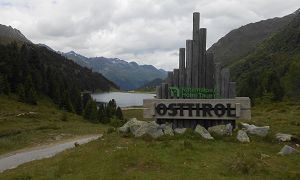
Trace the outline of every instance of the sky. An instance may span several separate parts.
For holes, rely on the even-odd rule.
[[[0,0],[0,24],[9,25],[19,30],[30,40],[35,43],[43,43],[58,51],[67,52],[72,50],[78,53],[88,57],[102,56],[106,57],[119,58],[128,61],[135,61],[140,64],[150,64],[166,70],[170,70],[178,67],[178,49],[185,46],[185,41],[192,38],[192,12],[200,12],[200,26],[207,28],[207,47],[209,47],[219,39],[232,30],[246,24],[275,17],[281,17],[297,10],[300,6],[300,0],[181,0]]]

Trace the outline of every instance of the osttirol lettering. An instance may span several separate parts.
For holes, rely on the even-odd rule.
[[[155,108],[156,112],[159,116],[163,116],[167,115],[172,117],[179,116],[183,117],[186,113],[190,118],[194,115],[197,117],[214,117],[212,116],[223,117],[225,116],[230,117],[235,117],[235,107],[232,107],[232,104],[228,103],[224,105],[220,103],[213,105],[209,103],[171,103],[167,105],[162,103],[158,104],[157,104]]]
[[[158,104],[156,107],[156,110],[157,114],[162,116],[166,114],[167,111],[167,106],[166,105],[161,103],[162,104]],[[170,104],[169,107],[168,108],[170,108]]]

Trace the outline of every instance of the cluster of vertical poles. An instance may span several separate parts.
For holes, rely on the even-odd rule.
[[[193,12],[193,40],[186,40],[186,48],[179,48],[179,69],[174,69],[173,72],[168,72],[168,76],[166,82],[161,84],[161,86],[157,86],[156,91],[156,97],[159,99],[168,99],[175,98],[170,96],[169,90],[169,86],[176,87],[205,88],[206,89],[216,89],[216,90],[220,98],[235,98],[235,82],[230,82],[230,74],[228,68],[221,69],[221,66],[218,64],[214,64],[213,54],[206,51],[206,42],[207,32],[206,28],[200,28],[200,12]]]

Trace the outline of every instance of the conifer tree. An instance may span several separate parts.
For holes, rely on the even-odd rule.
[[[29,88],[29,89],[25,91],[25,97],[26,95],[25,99],[25,102],[29,104],[36,105],[37,103],[37,95],[35,89],[33,87]]]
[[[36,105],[37,103],[37,95],[34,87],[32,81],[31,76],[27,76],[27,78],[26,78],[24,87],[25,89],[25,103],[32,104],[32,105]]]
[[[9,95],[10,91],[11,91],[10,86],[10,85],[7,78],[4,78],[3,89],[4,94]]]
[[[74,112],[74,109],[72,105],[70,97],[68,91],[65,91],[62,98],[61,103],[61,107],[65,110],[69,111],[70,112]]]
[[[55,75],[55,72],[52,71],[51,68],[48,68],[46,74],[48,81],[48,85],[45,87],[48,89],[47,93],[49,97],[53,100],[54,103],[60,105],[61,103],[61,97],[62,95],[60,85],[61,84],[58,76]]]
[[[72,105],[75,111],[78,115],[82,114],[83,109],[82,105],[82,101],[81,96],[79,89],[75,86],[73,86],[73,87],[70,93],[71,93],[71,99]]]
[[[0,73],[0,94],[2,94],[4,89],[4,85],[3,87],[4,83],[4,79],[2,75]]]
[[[105,108],[103,104],[101,104],[98,109],[97,119],[100,123],[104,123],[106,119],[105,120],[106,115]]]
[[[24,84],[20,84],[18,88],[18,100],[21,102],[25,102],[25,89],[23,85]]]
[[[116,115],[116,106],[117,108],[116,102],[113,98],[112,101],[111,99],[107,105],[106,110],[107,114],[106,112],[108,118],[111,118]]]
[[[85,108],[87,104],[91,99],[92,101],[92,98],[90,94],[88,93],[83,93],[82,100],[82,106]]]
[[[10,84],[8,82],[7,78],[1,75],[0,76],[0,94],[3,93],[7,95],[10,93]]]
[[[118,107],[116,111],[116,117],[121,120],[123,120],[123,115],[122,111],[120,107]]]
[[[98,114],[97,109],[97,105],[95,101],[91,99],[87,102],[85,109],[84,110],[84,117],[89,120],[93,122],[96,122],[97,120],[97,116]]]

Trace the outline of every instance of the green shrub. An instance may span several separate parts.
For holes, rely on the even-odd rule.
[[[230,158],[226,160],[224,164],[225,165],[225,169],[230,173],[236,174],[240,174],[249,175],[257,173],[263,170],[263,164],[262,160],[258,158],[254,155],[248,154],[246,154],[242,152],[238,152],[234,157],[228,157]]]
[[[184,149],[193,149],[193,145],[191,141],[189,140],[185,140],[184,139],[183,144]]]
[[[68,121],[68,116],[66,112],[63,112],[61,115],[61,121],[65,121],[64,122]]]
[[[62,128],[55,124],[47,124],[49,125],[45,125],[35,128],[35,130],[58,130]]]
[[[17,135],[23,132],[19,129],[9,129],[7,130],[0,131],[0,138],[5,137],[7,137]]]
[[[116,132],[116,128],[112,127],[109,127],[106,132],[108,134],[110,134]]]
[[[200,135],[196,133],[195,133],[193,129],[188,128],[185,132],[184,134],[180,135],[178,135],[185,139],[199,139],[200,137]]]
[[[121,127],[123,125],[123,121],[119,119],[118,119],[115,117],[114,117],[110,119],[110,125],[117,128],[117,127]]]

